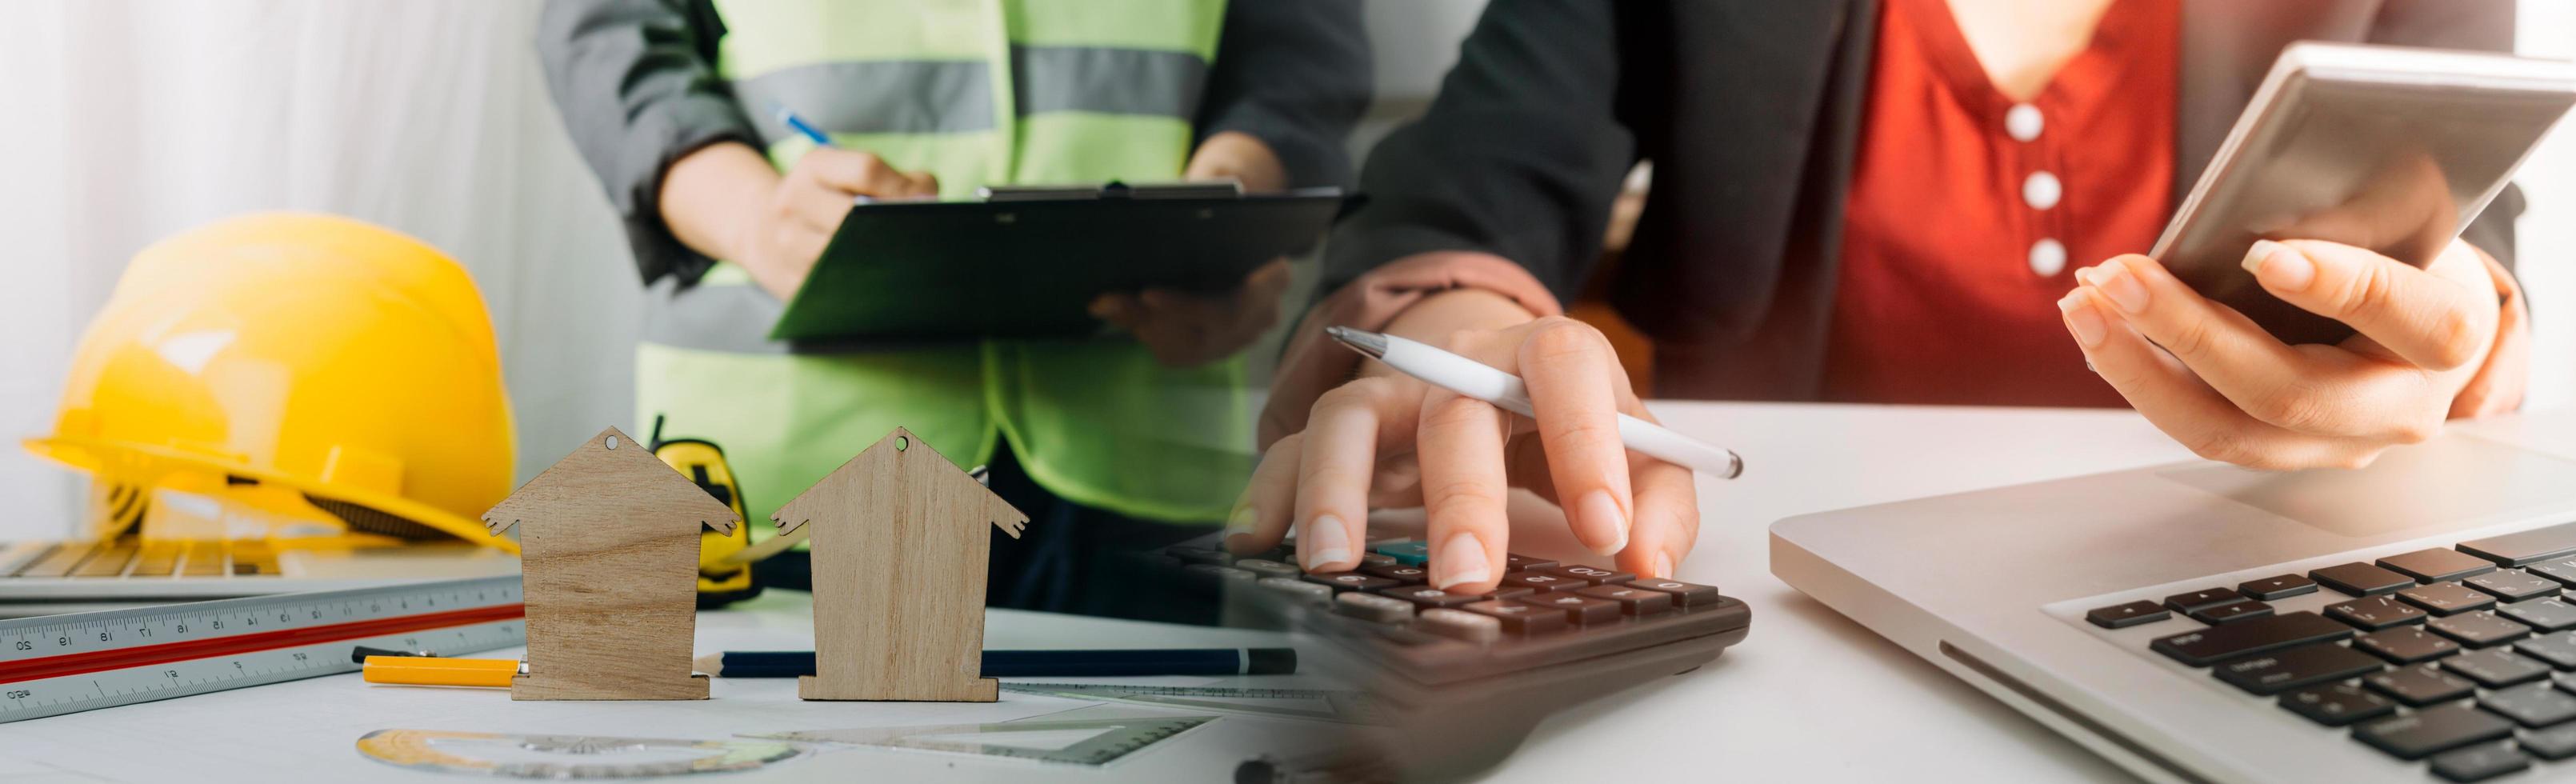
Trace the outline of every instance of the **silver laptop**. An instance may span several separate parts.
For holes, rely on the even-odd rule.
[[[1784,581],[2124,767],[2151,780],[2248,782],[2477,780],[2535,768],[2553,777],[2576,777],[2576,545],[2576,411],[2466,423],[2432,442],[2390,451],[2369,469],[2281,474],[2192,462],[1796,517],[1771,526],[1771,570]]]

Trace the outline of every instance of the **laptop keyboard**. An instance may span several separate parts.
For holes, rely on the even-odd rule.
[[[143,541],[131,537],[109,540],[37,543],[32,546],[0,545],[0,553],[18,553],[0,564],[0,578],[77,578],[274,577],[280,574],[274,550],[260,540]]]
[[[2426,763],[2431,774],[2453,781],[2479,781],[2576,757],[2576,597],[2576,522],[2523,532],[2318,569],[2092,609],[2084,617],[2095,626],[2153,633],[2147,648],[2257,697],[2397,760]],[[2285,610],[2272,603],[2322,593],[2322,609]]]

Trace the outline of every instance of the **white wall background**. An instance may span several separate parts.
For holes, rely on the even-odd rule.
[[[158,237],[241,211],[286,208],[339,212],[410,232],[453,254],[474,274],[492,311],[519,425],[522,477],[604,424],[631,424],[631,346],[640,301],[627,252],[608,206],[557,123],[530,50],[536,2],[411,2],[384,0],[14,0],[0,3],[0,29],[13,30],[0,61],[0,238],[0,466],[0,539],[65,534],[80,500],[74,477],[15,448],[14,439],[47,429],[72,346],[134,252]],[[2540,310],[2533,404],[2553,407],[2576,399],[2576,220],[2576,124],[2561,129],[2521,178],[2532,205],[2522,222],[2522,273]],[[1354,144],[1362,147],[1423,107],[1482,0],[1374,0],[1369,5],[1382,97]],[[2523,0],[2522,49],[2528,54],[2576,58],[2576,0]]]

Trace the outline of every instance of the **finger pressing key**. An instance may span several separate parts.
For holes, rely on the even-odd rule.
[[[1596,554],[1616,554],[1627,546],[1633,505],[1627,469],[1627,453],[1617,430],[1618,400],[1613,379],[1622,374],[1609,343],[1595,329],[1571,319],[1552,317],[1533,323],[1519,349],[1518,363],[1525,382],[1559,502],[1566,512],[1574,535]]]
[[[1492,589],[1502,573],[1502,562],[1508,542],[1507,494],[1509,485],[1502,455],[1505,421],[1502,412],[1490,404],[1439,389],[1426,396],[1416,437],[1430,552],[1431,585],[1455,593],[1481,593]]]

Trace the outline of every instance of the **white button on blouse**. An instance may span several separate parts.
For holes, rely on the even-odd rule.
[[[2005,123],[2007,133],[2016,141],[2027,142],[2035,140],[2044,130],[2044,118],[2040,110],[2028,103],[2019,103],[2014,105],[2006,112]]]
[[[2053,277],[2064,270],[2067,259],[2067,252],[2063,244],[2052,238],[2043,238],[2034,243],[2028,254],[2028,264],[2033,272],[2042,277]]]

